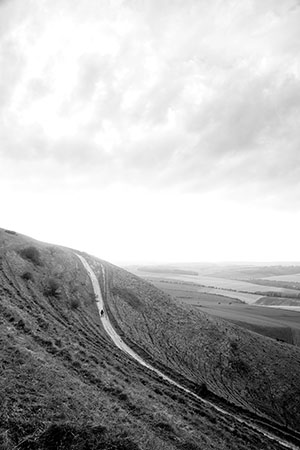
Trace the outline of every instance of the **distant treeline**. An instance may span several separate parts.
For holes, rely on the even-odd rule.
[[[213,276],[218,277],[232,279],[250,281],[254,283],[258,279],[264,278],[272,276],[280,276],[285,275],[300,274],[300,265],[286,266],[279,265],[277,266],[262,266],[242,268],[232,268],[220,270],[213,273]]]
[[[180,269],[171,268],[157,267],[145,266],[141,266],[143,267],[138,267],[138,270],[144,272],[156,273],[165,274],[172,274],[189,275],[198,276],[199,274],[198,272],[190,270]]]
[[[295,281],[272,280],[261,279],[255,279],[251,280],[252,283],[261,285],[266,286],[282,288],[286,289],[290,289],[298,291],[300,291],[300,283]],[[300,297],[300,292],[297,292],[299,293],[295,294],[296,297]],[[288,296],[294,296],[292,295],[288,294],[290,295]]]

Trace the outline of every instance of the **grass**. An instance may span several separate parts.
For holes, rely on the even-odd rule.
[[[209,389],[217,395],[239,406],[243,406],[253,412],[257,412],[283,424],[298,428],[300,416],[297,405],[300,401],[300,390],[296,375],[300,370],[300,351],[296,347],[281,344],[225,322],[185,306],[175,305],[171,298],[164,296],[153,286],[132,275],[108,265],[108,286],[111,282],[108,301],[111,312],[122,332],[124,337],[162,364],[167,364],[170,370],[179,373],[195,384],[205,382]],[[143,312],[135,308],[121,295],[114,296],[110,294],[116,287],[119,291],[123,287],[143,299],[144,307]],[[232,352],[230,344],[233,340],[238,342],[238,352]],[[285,401],[290,398],[289,404]]]
[[[70,250],[43,244],[18,234],[11,234],[0,230],[0,446],[6,450],[23,449],[50,449],[67,447],[74,449],[130,450],[219,449],[279,449],[280,446],[232,419],[222,415],[164,381],[154,373],[144,369],[114,346],[102,328],[94,301],[92,287],[88,276],[78,258]],[[216,345],[208,349],[213,356],[210,367],[206,355],[202,362],[207,366],[204,372],[199,358],[202,347],[198,348],[199,355],[193,355],[201,326],[206,322],[198,322],[190,310],[178,307],[171,299],[148,284],[115,267],[103,262],[107,269],[107,285],[112,290],[106,293],[111,313],[126,339],[169,371],[193,382],[204,392],[205,388],[223,393],[229,388],[217,371],[211,379],[219,344],[226,335],[225,328],[218,329],[220,324],[209,319],[202,332],[202,338],[207,340],[206,333]],[[238,342],[238,348],[225,349],[232,364],[231,371],[245,371],[238,358],[245,362],[245,351]],[[38,249],[43,265],[36,265],[20,255],[20,250],[32,245]],[[60,287],[60,297],[45,295],[44,289],[50,278],[58,280]],[[88,257],[101,280],[102,274],[99,259]],[[282,390],[291,387],[291,380],[282,378]],[[291,362],[285,366],[297,377],[297,371]],[[229,328],[230,343],[234,341],[235,328]],[[243,394],[235,387],[235,397],[243,399]],[[27,271],[33,274],[33,280],[22,276]],[[287,415],[295,400],[291,399],[286,410]],[[279,397],[278,407],[282,407]],[[295,365],[298,357],[295,352]]]

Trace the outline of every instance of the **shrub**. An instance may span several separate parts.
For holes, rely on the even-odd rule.
[[[80,301],[76,298],[72,298],[71,301],[70,306],[71,304],[71,309],[74,310],[78,309],[78,308],[80,305]]]
[[[4,231],[9,234],[13,235],[17,235],[17,232],[11,230],[5,229]]]
[[[238,345],[236,341],[232,341],[231,343],[230,341],[230,347],[233,352],[237,351],[238,347]]]
[[[155,393],[160,395],[164,395],[163,394],[162,390],[156,387],[155,386],[154,391]]]
[[[128,398],[127,394],[123,392],[124,393],[120,393],[118,397],[121,401],[127,401],[128,399]]]
[[[72,366],[76,369],[81,369],[81,363],[79,361],[75,360],[74,362],[73,360]]]
[[[24,281],[34,281],[34,278],[32,273],[27,271],[23,273],[21,277]]]
[[[231,366],[233,370],[238,372],[240,375],[244,375],[249,373],[250,371],[250,367],[246,362],[239,358],[238,358],[231,361]]]
[[[173,434],[174,433],[174,429],[172,425],[167,422],[163,421],[161,421],[157,423],[156,422],[155,427],[156,427],[165,432]]]
[[[60,294],[60,286],[58,282],[55,279],[51,278],[48,281],[47,285],[44,290],[44,294],[48,297],[53,297],[58,298]]]
[[[28,260],[34,264],[37,265],[42,265],[40,257],[40,253],[38,249],[32,245],[21,250],[20,251],[19,253],[22,258]]]

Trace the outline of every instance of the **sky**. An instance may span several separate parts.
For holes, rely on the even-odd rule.
[[[295,0],[27,0],[0,0],[0,190],[1,194],[0,227],[12,229],[44,241],[77,248],[115,263],[218,261],[300,261],[300,1]]]

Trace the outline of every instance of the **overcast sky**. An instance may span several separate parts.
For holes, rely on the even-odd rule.
[[[281,260],[300,261],[300,0],[45,0],[0,0],[0,184],[1,194],[0,227],[10,228],[40,239],[81,249],[113,262],[134,261]]]

